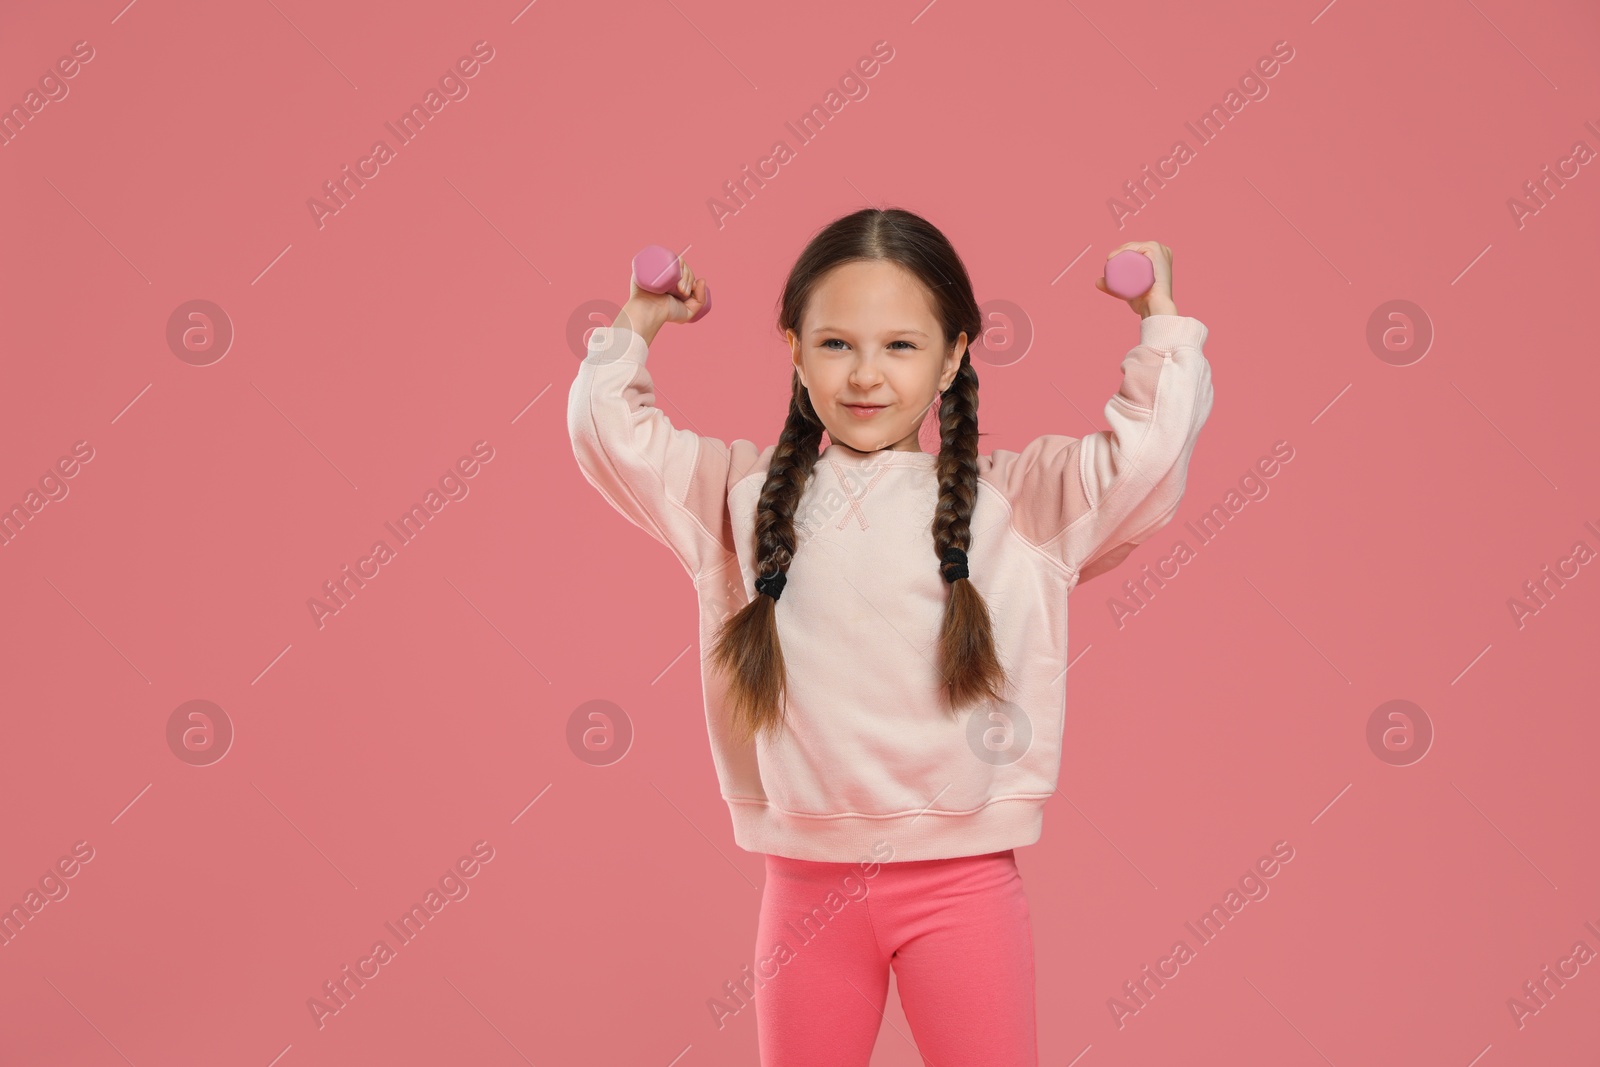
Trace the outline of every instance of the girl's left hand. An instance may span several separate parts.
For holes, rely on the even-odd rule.
[[[1154,282],[1145,294],[1127,301],[1130,307],[1143,318],[1156,314],[1178,314],[1172,295],[1172,268],[1173,252],[1169,247],[1153,241],[1127,243],[1111,250],[1106,256],[1107,260],[1121,252],[1131,250],[1145,254],[1152,262],[1154,273]],[[1096,288],[1117,299],[1123,299],[1108,291],[1103,274],[1095,279]]]

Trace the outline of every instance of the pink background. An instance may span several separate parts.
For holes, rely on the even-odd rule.
[[[1013,4],[490,3],[354,5],[101,1],[0,10],[0,105],[18,102],[81,39],[95,54],[0,152],[6,239],[0,261],[0,506],[20,505],[79,440],[94,454],[0,551],[5,610],[0,905],[20,903],[81,840],[94,855],[0,952],[0,1063],[9,1064],[754,1064],[754,1009],[716,1028],[706,1003],[751,960],[764,866],[735,845],[706,742],[691,584],[666,549],[616,515],[578,473],[563,418],[589,302],[625,299],[632,252],[652,241],[682,249],[716,294],[706,321],[664,330],[651,355],[660,404],[677,425],[724,439],[776,440],[790,376],[773,311],[786,271],[816,228],[868,204],[917,210],[945,230],[968,263],[981,302],[1011,301],[1034,336],[1022,359],[981,368],[985,450],[1098,429],[1138,320],[1091,284],[1105,253],[1129,240],[1172,246],[1177,308],[1206,322],[1216,395],[1177,522],[1073,598],[1066,757],[1040,843],[1017,852],[1036,925],[1041,1056],[1047,1064],[1571,1064],[1600,1052],[1600,962],[1590,961],[1520,1027],[1506,1003],[1581,942],[1600,952],[1595,642],[1600,576],[1591,562],[1520,623],[1508,605],[1545,567],[1599,548],[1594,301],[1600,178],[1591,162],[1519,225],[1507,202],[1582,142],[1600,150],[1599,12],[1589,3]],[[1149,1004],[1118,1027],[1107,1005],[1281,840],[1295,857]],[[306,202],[356,160],[478,40],[494,51],[456,99],[319,228]],[[452,902],[320,1028],[307,1005],[480,840],[492,853]],[[307,605],[482,440],[493,458],[341,611],[317,623]],[[568,747],[569,720],[587,700],[615,702],[635,733],[623,759],[593,767]],[[194,366],[168,347],[168,319],[196,298],[219,305],[236,334]],[[882,40],[894,54],[809,145],[788,129]],[[1282,41],[1294,52],[1209,145],[1188,129]],[[1434,735],[1426,756],[1369,745],[1368,720],[1389,700],[1413,701]],[[1108,604],[1184,536],[1196,555],[1146,608],[1117,625]],[[1106,204],[1181,137],[1196,155],[1120,228]],[[720,223],[708,204],[783,138],[796,155]],[[174,712],[192,699],[214,702],[234,737],[209,746],[168,742]],[[1396,299],[1432,344],[1379,359],[1368,327]],[[920,1063],[893,992],[873,1064]],[[1181,527],[1256,492],[1209,544]],[[1269,480],[1248,477],[1281,440],[1294,452]]]

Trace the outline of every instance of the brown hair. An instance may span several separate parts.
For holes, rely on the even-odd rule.
[[[781,299],[778,328],[800,333],[802,316],[814,289],[831,269],[851,261],[880,260],[895,262],[919,278],[931,293],[947,346],[953,347],[963,330],[969,341],[953,383],[938,397],[941,446],[937,455],[938,501],[932,525],[933,563],[946,575],[954,564],[943,562],[947,548],[968,549],[978,472],[978,379],[969,350],[982,331],[982,319],[965,266],[945,236],[927,220],[905,210],[867,208],[835,220],[810,241],[791,270]],[[727,675],[735,727],[746,740],[763,730],[775,730],[784,723],[785,671],[775,618],[776,599],[762,592],[720,626],[710,658]],[[823,426],[796,369],[786,423],[773,454],[757,506],[754,535],[757,576],[779,578],[795,556],[795,508],[818,460]],[[981,699],[998,699],[1007,677],[995,650],[991,622],[985,600],[969,579],[951,581],[937,649],[951,710]]]

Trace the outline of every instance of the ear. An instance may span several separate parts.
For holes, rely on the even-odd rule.
[[[946,358],[944,362],[940,388],[941,393],[948,389],[959,372],[962,360],[967,348],[967,336],[964,331],[959,334],[951,353]]]
[[[785,331],[785,337],[790,346],[792,361],[800,377],[802,386],[808,389],[809,385],[806,379],[798,338],[794,331],[790,329]]]

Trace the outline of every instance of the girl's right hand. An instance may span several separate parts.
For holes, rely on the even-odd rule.
[[[668,322],[686,322],[701,310],[707,298],[707,283],[702,279],[697,279],[692,270],[679,256],[680,280],[675,296],[673,291],[661,294],[650,292],[641,288],[636,277],[631,279],[630,296],[616,317],[613,326],[623,326],[642,337],[647,346],[652,344],[661,327]]]
[[[686,322],[700,311],[706,300],[706,281],[698,278],[680,255],[680,281],[677,289],[661,294],[652,293],[641,288],[636,277],[631,278],[631,288],[629,303],[650,311],[660,322]]]

